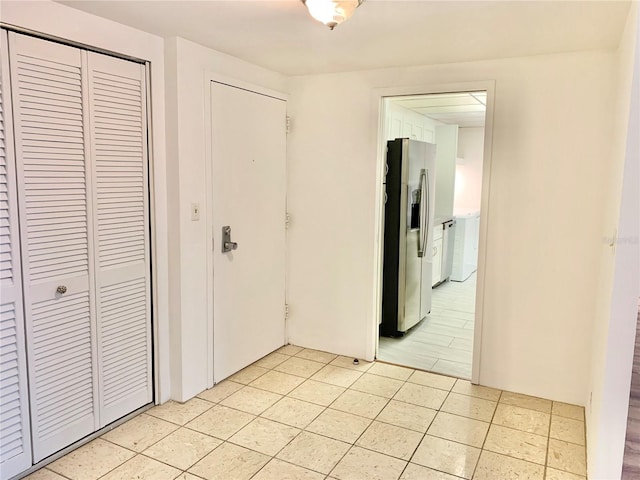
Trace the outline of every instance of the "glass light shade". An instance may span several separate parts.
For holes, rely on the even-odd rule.
[[[332,29],[352,16],[356,9],[364,0],[302,0],[312,17]]]

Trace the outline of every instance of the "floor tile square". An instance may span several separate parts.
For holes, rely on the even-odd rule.
[[[420,432],[425,433],[433,420],[437,412],[434,410],[394,400],[391,400],[376,418],[376,420]]]
[[[262,417],[291,426],[298,428],[304,428],[308,425],[319,415],[324,411],[325,407],[300,400],[293,398],[285,397],[261,414]]]
[[[427,434],[422,441],[411,460],[411,462],[459,477],[467,479],[471,479],[479,457],[481,449],[443,439],[431,436]]]
[[[325,364],[327,364],[337,358],[337,355],[321,351],[310,349],[305,348],[301,351],[294,355],[296,356],[305,359],[311,360]]]
[[[346,390],[345,388],[313,380],[307,380],[288,394],[289,398],[290,397],[324,406],[328,406]]]
[[[217,405],[192,421],[187,424],[186,427],[221,439],[226,440],[254,419],[254,415],[226,407]]]
[[[480,480],[513,479],[524,480],[544,480],[544,466],[509,457],[488,451],[483,450],[474,475],[473,480]]]
[[[585,422],[585,412],[583,407],[577,405],[573,405],[560,402],[553,402],[552,409],[552,414]]]
[[[180,470],[143,455],[137,455],[103,477],[100,480],[120,480],[125,479],[148,480],[173,480],[181,473]]]
[[[232,408],[256,415],[258,415],[281,399],[281,395],[249,386],[247,386],[242,389],[234,393],[222,401],[220,405]]]
[[[235,445],[225,442],[191,468],[189,472],[209,480],[248,480],[269,461],[269,456]]]
[[[275,393],[285,395],[305,381],[304,378],[272,370],[250,383],[250,386]]]
[[[442,412],[438,412],[427,432],[430,435],[439,437],[476,447],[482,447],[490,424],[488,423]]]
[[[472,383],[468,380],[458,379],[452,389],[453,392],[492,401],[498,401],[501,395],[502,391],[500,390],[488,387],[470,384]]]
[[[393,397],[402,386],[403,382],[399,380],[372,374],[365,373],[349,388],[356,390],[384,397],[389,398]]]
[[[274,370],[307,378],[323,368],[324,364],[319,362],[295,356],[294,357],[290,357],[282,363],[274,368]]]
[[[278,458],[286,461],[327,475],[342,458],[351,447],[350,444],[306,431],[301,433],[276,456]]]
[[[242,429],[230,438],[229,442],[239,445],[264,454],[274,456],[298,434],[300,430],[296,428],[287,426],[264,418],[257,418]]]
[[[211,402],[218,403],[237,391],[244,387],[244,385],[240,383],[234,382],[230,380],[225,380],[204,391],[198,394],[198,398],[200,398]]]
[[[548,414],[529,409],[503,404],[498,404],[492,423],[499,425],[545,436],[548,435],[550,420],[550,415]]]
[[[545,480],[586,480],[585,476],[578,475],[547,467],[546,472]]]
[[[584,476],[586,475],[586,456],[585,447],[556,439],[550,438],[549,442],[547,462],[548,466],[556,469]]]
[[[331,476],[339,480],[397,480],[408,462],[357,447],[353,447],[338,464],[331,473]]]
[[[436,410],[438,410],[442,405],[448,394],[446,391],[416,384],[405,383],[400,389],[393,398],[396,400],[405,402]]]
[[[496,402],[451,392],[441,407],[442,411],[487,422],[491,421],[497,405]]]
[[[358,359],[358,363],[354,364],[354,357],[339,356],[329,363],[331,365],[344,368],[356,370],[362,372],[368,371],[368,370],[373,364],[373,362],[368,362],[362,359]]]
[[[335,410],[329,408],[317,417],[306,429],[308,431],[346,442],[353,444],[372,421],[366,418],[348,413]]]
[[[389,424],[374,421],[360,437],[357,441],[355,445],[371,450],[408,461],[412,456],[423,437],[421,433],[416,432]]]
[[[325,476],[324,475],[274,458],[257,473],[251,480],[324,480]]]
[[[445,376],[421,371],[415,371],[407,380],[408,382],[445,390],[450,391],[456,382],[455,378]]]
[[[547,437],[534,434],[497,425],[491,425],[484,445],[484,449],[497,453],[539,464],[544,465],[546,461],[547,445]]]
[[[304,349],[303,347],[300,347],[292,345],[286,345],[276,350],[276,352],[287,355],[292,356],[298,353]]]
[[[102,438],[116,444],[137,452],[141,452],[180,427],[177,425],[143,413],[110,431],[101,436]]]
[[[184,403],[169,401],[161,405],[156,406],[146,411],[147,414],[179,425],[183,425],[190,421],[215,405],[208,401],[195,397]]]
[[[56,473],[73,480],[92,480],[97,479],[123,463],[133,457],[136,453],[102,439],[98,438],[75,450],[47,466],[48,469]]]
[[[268,369],[272,369],[285,361],[291,357],[277,352],[273,352],[263,357],[259,360],[252,364],[259,367]]]
[[[47,468],[42,468],[22,479],[24,480],[67,480],[67,478],[60,475]]]
[[[142,454],[185,471],[223,442],[215,438],[196,431],[185,428],[181,428],[145,450]]]
[[[586,443],[585,436],[585,426],[584,422],[556,415],[552,415],[551,420],[550,437],[572,443],[583,445]]]
[[[333,365],[326,365],[310,378],[314,380],[346,388],[353,384],[362,374],[362,373],[355,370],[332,366]]]
[[[375,362],[370,369],[369,367],[368,373],[396,379],[399,380],[406,381],[414,372],[414,370],[409,368],[388,364],[385,363]]]
[[[332,409],[338,410],[373,419],[380,413],[389,400],[386,398],[350,389],[346,391],[331,404]]]
[[[500,399],[500,403],[511,405],[523,408],[526,408],[549,414],[551,413],[552,405],[552,401],[527,395],[503,391]]]
[[[201,480],[201,477],[197,476],[187,472],[183,472],[174,480]]]
[[[460,480],[460,477],[454,476],[412,463],[409,463],[400,478],[400,480]]]
[[[247,385],[269,371],[268,369],[253,365],[251,365],[230,376],[227,380],[242,384]]]

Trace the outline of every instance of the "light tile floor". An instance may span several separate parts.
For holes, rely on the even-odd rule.
[[[411,329],[401,338],[380,337],[378,359],[407,366],[467,379],[471,377],[475,310],[476,273],[473,273],[465,282],[445,282],[432,289],[432,309],[427,318]]]
[[[585,480],[585,443],[584,408],[473,385],[467,381],[377,362],[353,365],[352,359],[288,345],[267,356],[184,404],[170,402],[153,408],[29,476],[29,480],[93,480],[97,479],[182,480],[454,480],[465,479],[488,480]]]

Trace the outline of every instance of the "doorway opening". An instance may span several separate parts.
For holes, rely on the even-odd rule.
[[[382,97],[380,142],[384,157],[383,194],[386,203],[381,207],[380,275],[377,359],[388,362],[466,379],[472,379],[477,321],[476,300],[480,235],[480,224],[487,195],[482,176],[488,174],[484,163],[487,113],[487,90],[473,90],[455,92]],[[411,175],[416,160],[399,154],[394,159],[391,146],[387,154],[387,142],[401,138],[410,139],[404,145],[434,144],[434,160],[427,160],[427,171],[433,168],[431,186],[436,193],[425,199],[425,216],[414,220],[412,213],[421,209],[420,191],[411,192],[412,179],[408,177],[393,178],[386,172],[393,172],[395,166]],[[420,222],[424,222],[426,248],[414,252],[411,238]],[[398,201],[390,201],[389,194],[408,190]],[[408,220],[403,223],[386,221],[397,216]],[[423,274],[410,277],[406,272],[422,269]],[[409,305],[417,298],[422,306],[416,309]],[[408,292],[420,292],[411,300]],[[411,319],[405,317],[416,312],[417,316]],[[400,268],[387,268],[397,262]]]

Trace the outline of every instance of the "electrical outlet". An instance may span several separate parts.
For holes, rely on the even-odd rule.
[[[198,203],[192,203],[191,206],[191,220],[194,221],[199,221],[200,219],[200,207]]]

